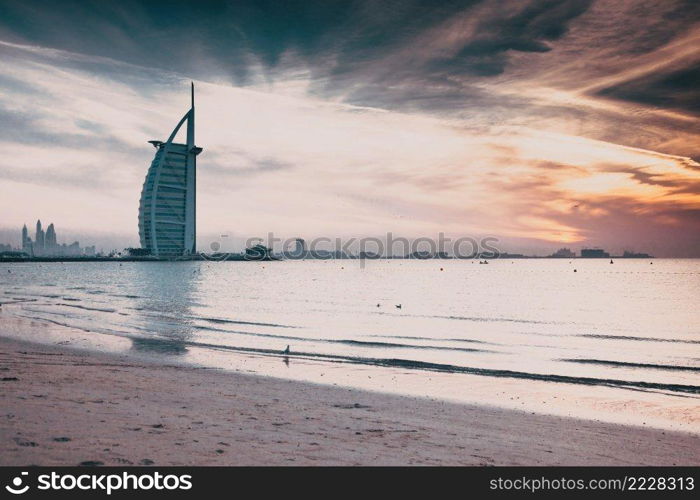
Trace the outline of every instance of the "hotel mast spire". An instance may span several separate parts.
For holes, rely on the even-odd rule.
[[[189,112],[189,117],[187,121],[187,144],[188,148],[193,148],[195,145],[195,139],[194,135],[195,131],[195,114],[194,91],[194,84],[195,83],[191,82],[191,108]]]

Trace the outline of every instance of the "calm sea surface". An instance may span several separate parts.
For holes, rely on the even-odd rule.
[[[365,261],[362,269],[358,261],[111,263],[40,263],[0,264],[1,335],[146,356],[169,363],[180,362],[314,382],[559,414],[700,431],[700,260],[601,260],[561,260],[502,260],[483,265],[470,261]],[[281,354],[289,344],[290,356]]]

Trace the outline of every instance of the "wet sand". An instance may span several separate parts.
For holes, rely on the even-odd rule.
[[[63,346],[47,346],[0,338],[0,465],[223,465],[700,465],[700,435],[526,413],[518,411],[383,394],[192,367],[161,365],[127,357],[74,350]]]

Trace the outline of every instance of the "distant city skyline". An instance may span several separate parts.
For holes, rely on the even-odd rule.
[[[41,212],[60,222],[61,234],[90,235],[91,243],[109,250],[139,245],[137,209],[145,168],[154,150],[145,142],[172,128],[173,114],[187,104],[186,89],[192,79],[198,88],[198,137],[208,150],[198,159],[197,249],[206,251],[220,233],[231,234],[230,245],[273,231],[283,237],[365,237],[392,232],[411,238],[438,234],[497,237],[508,252],[547,255],[561,248],[602,247],[615,254],[628,250],[664,256],[700,257],[700,94],[695,83],[700,56],[700,3],[677,0],[658,2],[550,1],[406,3],[359,2],[351,9],[341,3],[281,3],[276,6],[243,0],[234,4],[173,4],[165,20],[158,2],[74,3],[58,10],[40,2],[6,0],[0,20],[0,148],[0,241],[19,245],[17,229]],[[188,19],[188,37],[182,37],[182,19]]]
[[[356,243],[364,237],[352,236],[346,238],[321,236],[315,238],[285,237],[279,238],[279,242],[272,245],[273,251],[279,254],[289,253],[295,256],[311,251],[309,244],[316,250],[323,252],[334,252],[338,239],[343,245],[349,240],[356,240],[349,248],[348,256],[357,256],[361,250]],[[580,256],[581,250],[601,248],[601,245],[569,245],[565,247],[559,245],[536,247],[523,247],[500,240],[494,244],[502,255],[521,255],[529,257],[563,257],[572,258]],[[201,241],[198,247],[199,253],[224,252],[241,253],[255,241],[260,241],[267,245],[266,239],[272,235],[250,236],[227,234],[222,239],[222,234],[206,234],[200,237]],[[138,238],[120,237],[116,235],[96,235],[88,233],[73,233],[69,231],[66,240],[76,242],[80,239],[88,238],[95,244],[84,248],[90,249],[94,247],[96,253],[101,254],[120,253],[129,248],[140,248]],[[23,249],[21,232],[16,229],[7,231],[0,229],[0,251],[19,251]],[[653,247],[637,247],[630,245],[623,245],[618,247],[604,247],[610,255],[621,256],[625,254],[634,254],[660,256],[653,252]],[[440,241],[440,235],[430,237],[406,238],[410,243],[416,240],[427,240]],[[365,237],[371,240],[386,241],[387,235],[372,235]],[[398,240],[405,237],[391,234],[391,239]],[[390,254],[381,254],[400,256],[401,252]],[[422,252],[426,247],[421,245],[418,249]],[[449,237],[453,242],[460,237]],[[29,235],[36,234],[27,229]],[[450,256],[454,252],[447,252]]]
[[[97,254],[95,245],[87,246],[83,248],[77,240],[70,243],[59,243],[58,236],[53,222],[50,223],[45,230],[40,219],[38,219],[34,227],[33,234],[26,224],[23,225],[21,230],[20,245],[15,246],[10,243],[4,243],[0,241],[0,251],[16,251],[24,253],[32,257],[58,257],[93,256]]]

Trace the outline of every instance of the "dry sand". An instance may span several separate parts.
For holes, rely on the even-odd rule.
[[[107,465],[463,465],[700,465],[700,439],[697,435],[527,413],[490,407],[472,406],[295,382],[191,367],[158,365],[134,359],[0,339],[0,465],[75,465],[91,461]]]

